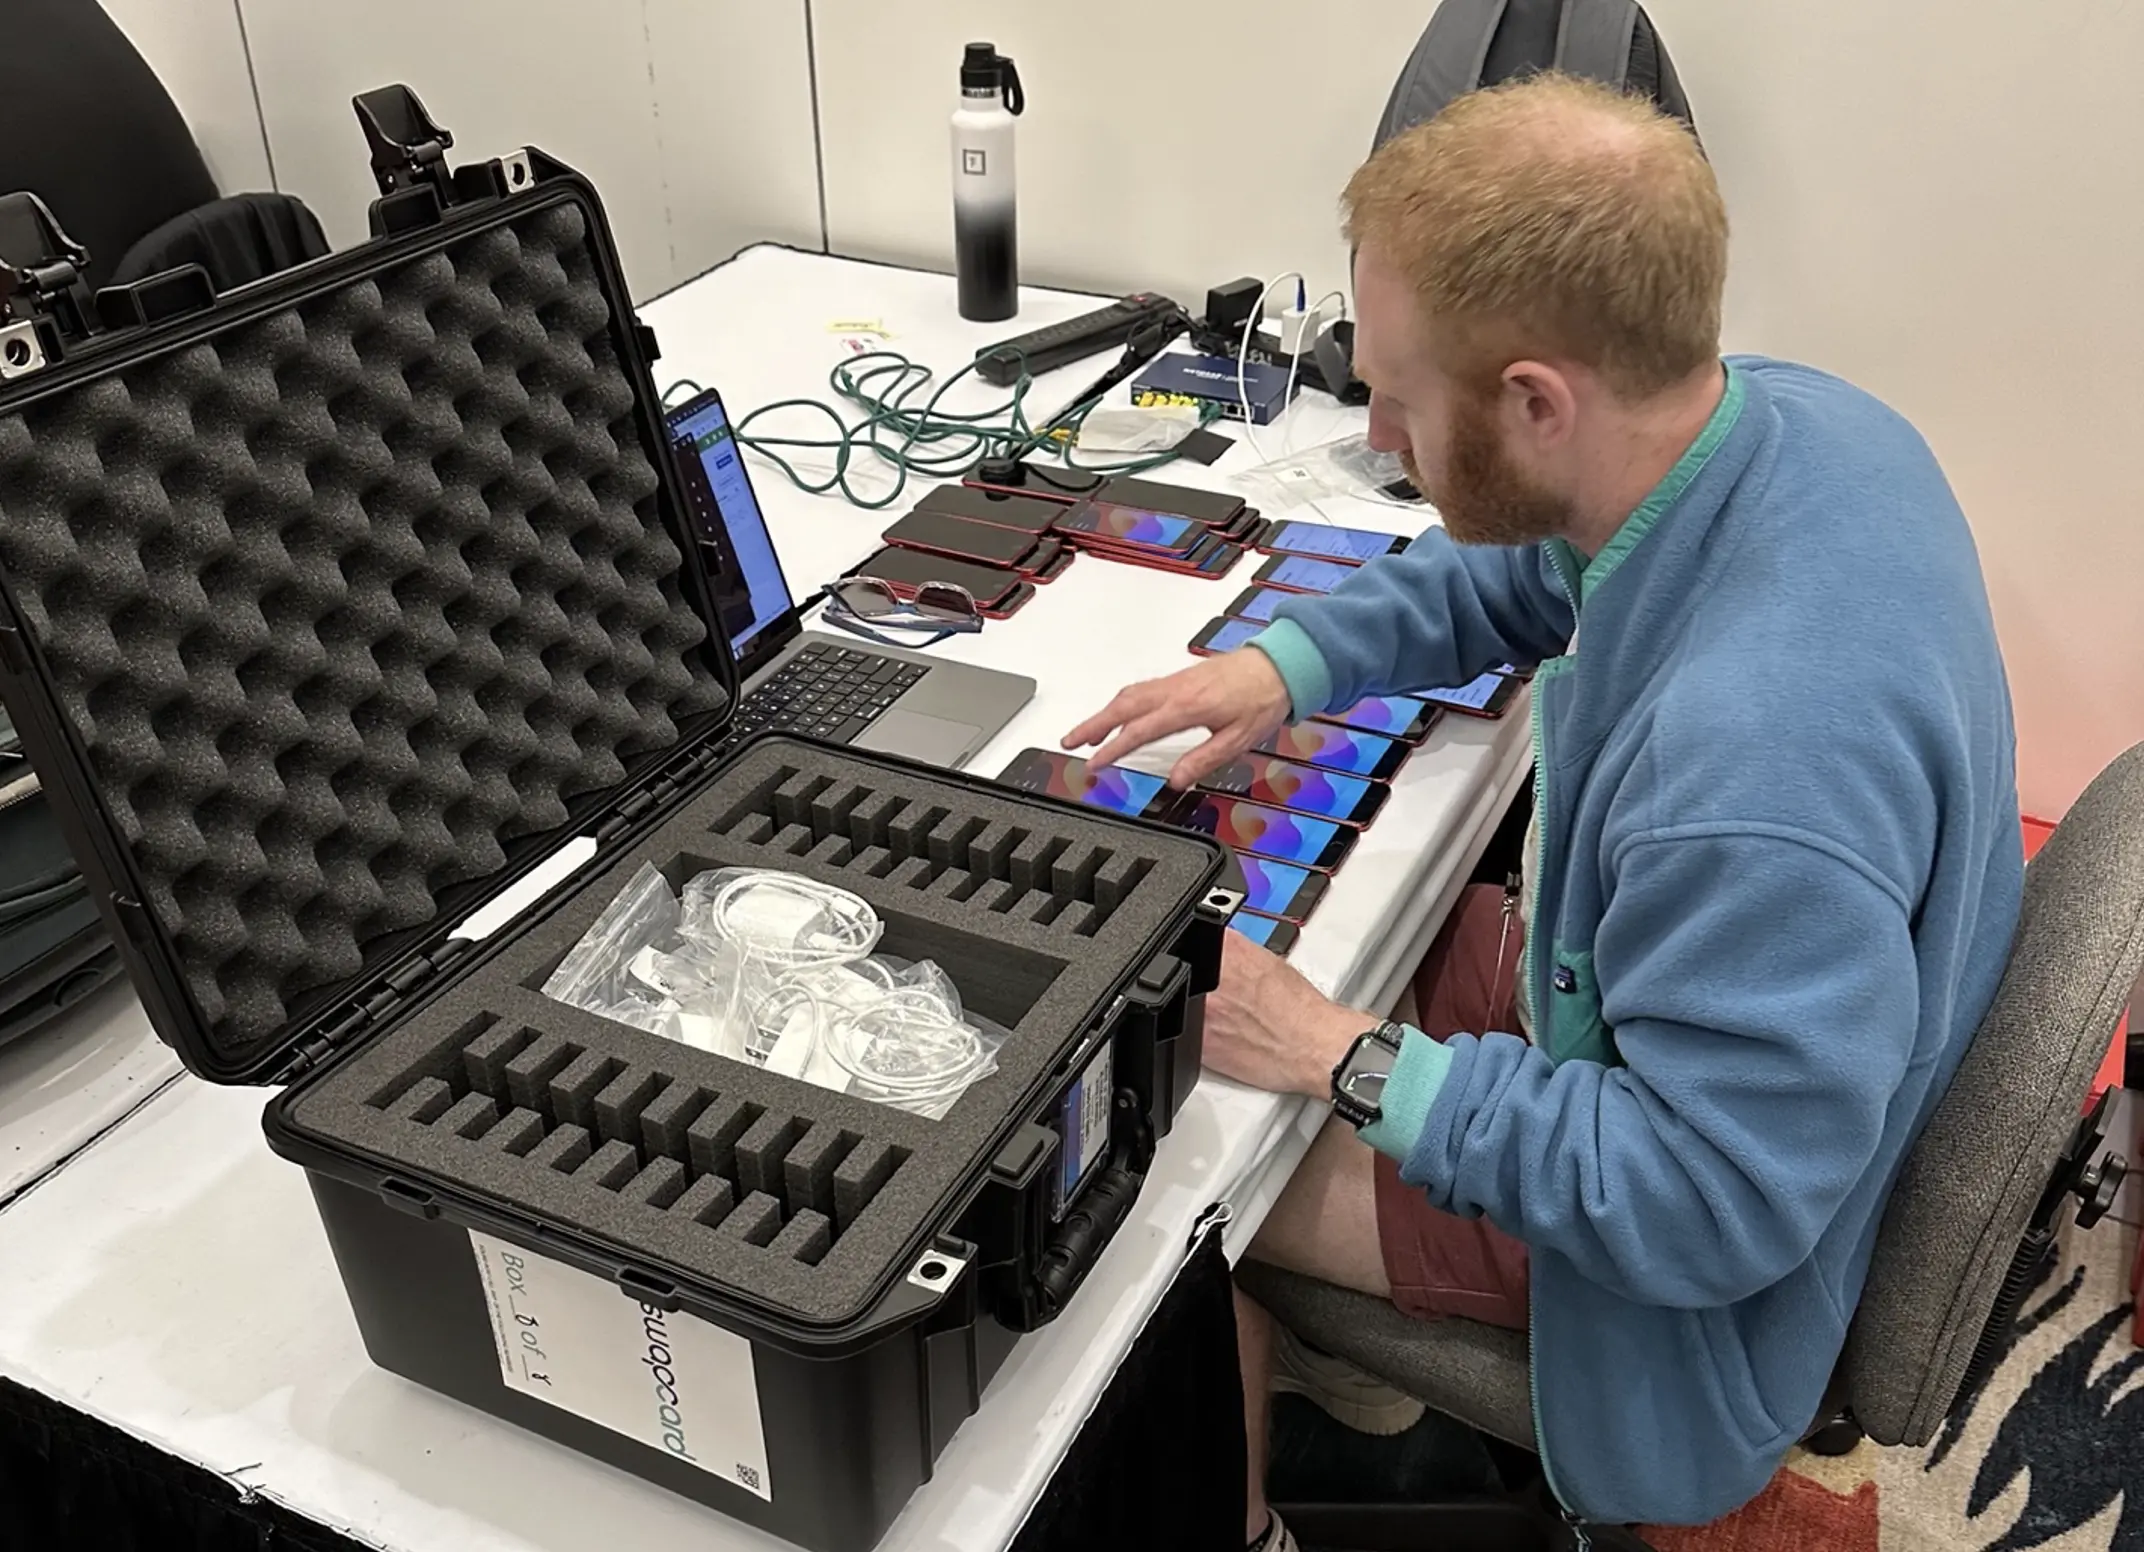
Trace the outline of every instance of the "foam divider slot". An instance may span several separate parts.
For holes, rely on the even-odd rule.
[[[763,1248],[773,1242],[783,1223],[781,1205],[771,1196],[758,1191],[746,1197],[722,1222],[716,1232],[721,1238]]]
[[[828,1218],[818,1211],[807,1209],[795,1213],[767,1248],[770,1255],[799,1261],[807,1265],[815,1265],[824,1258],[833,1243],[832,1226]]]

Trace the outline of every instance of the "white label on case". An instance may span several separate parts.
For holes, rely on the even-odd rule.
[[[726,1479],[770,1503],[772,1498],[753,1355],[749,1341],[692,1316],[641,1303],[603,1279],[473,1231],[470,1236],[490,1315],[505,1385]]]

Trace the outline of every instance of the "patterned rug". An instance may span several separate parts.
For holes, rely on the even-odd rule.
[[[1924,1449],[1885,1449],[1869,1444],[1836,1461],[1798,1453],[1758,1500],[1728,1519],[1697,1529],[1653,1528],[1644,1534],[1659,1552],[2144,1552],[2144,1353],[2131,1344],[2134,1302],[2129,1283],[2138,1230],[2108,1219],[2090,1233],[2070,1230],[2014,1324],[2004,1356],[1977,1397]]]

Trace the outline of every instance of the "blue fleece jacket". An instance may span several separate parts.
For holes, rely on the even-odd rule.
[[[1590,561],[1560,541],[1524,548],[1461,548],[1434,529],[1402,555],[1365,566],[1331,596],[1291,601],[1257,643],[1282,671],[1300,716],[1384,691],[1462,684],[1498,661],[1540,662],[1532,706],[1540,828],[1528,958],[1535,1044],[1498,1032],[1406,1040],[1381,1123],[1366,1133],[1439,1208],[1487,1218],[1531,1247],[1535,1431],[1551,1485],[1568,1508],[1600,1521],[1704,1522],[1753,1498],[1815,1415],[1859,1296],[1887,1192],[1991,999],[2017,923],[2023,870],[2007,688],[1972,538],[1929,448],[1901,418],[1850,385],[1794,364],[1733,359],[1717,413],[1672,474]]]

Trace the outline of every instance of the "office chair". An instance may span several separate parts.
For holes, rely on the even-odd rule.
[[[2028,867],[2019,930],[1994,1000],[1941,1103],[1907,1157],[1884,1214],[1865,1287],[1826,1404],[1804,1441],[1819,1453],[1844,1453],[1865,1437],[1887,1445],[1924,1445],[1985,1375],[2068,1210],[2087,1228],[2109,1209],[2126,1167],[2119,1158],[2098,1159],[2106,1097],[2080,1122],[2083,1101],[2144,961],[2144,743],[2101,772]],[[1414,1322],[1385,1302],[1247,1261],[1237,1271],[1243,1290],[1299,1335],[1493,1437],[1532,1449],[1528,1359],[1523,1336],[1460,1319]],[[1407,1552],[1434,1547],[1502,1552],[1573,1544],[1550,1516],[1511,1505],[1429,1505],[1348,1510],[1282,1506],[1282,1515],[1304,1545],[1358,1552]],[[1628,1530],[1592,1530],[1594,1547],[1644,1547]]]
[[[90,288],[130,282],[188,263],[200,263],[220,292],[329,251],[317,218],[292,196],[270,193],[221,197],[189,129],[155,72],[95,0],[9,0],[6,47],[0,50],[0,192],[23,190],[40,196],[69,236],[89,251],[85,280]]]

